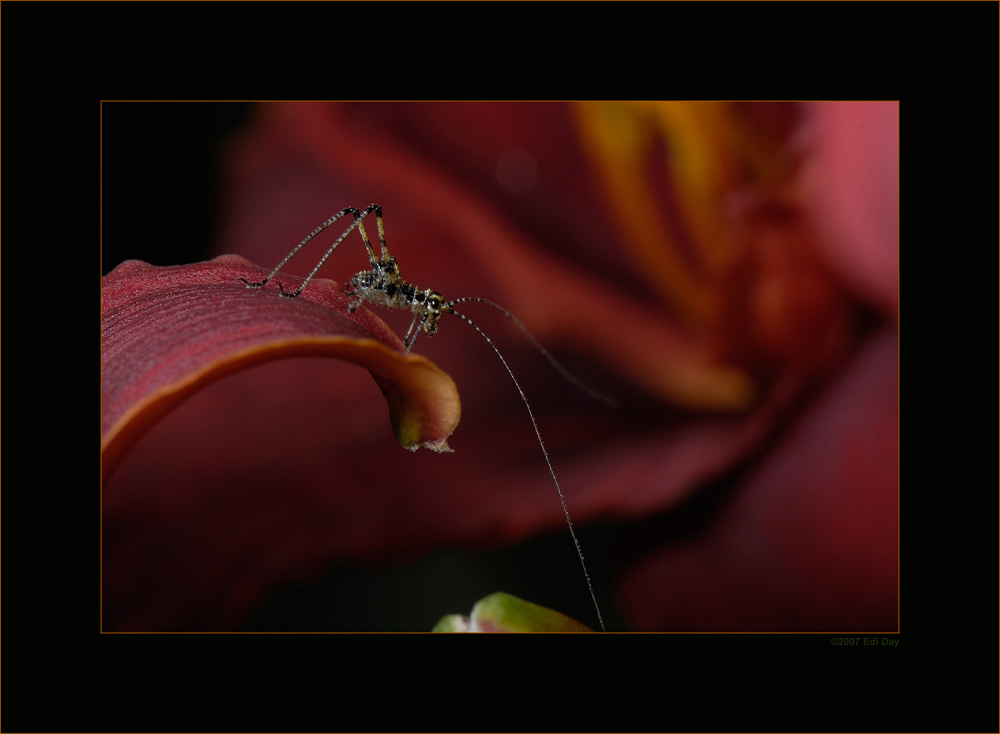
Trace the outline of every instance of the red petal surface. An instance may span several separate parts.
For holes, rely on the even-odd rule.
[[[768,456],[718,500],[717,505],[699,533],[652,533],[650,549],[633,560],[618,590],[638,629],[685,631],[844,631],[895,632],[898,628],[898,525],[897,340],[892,329],[874,336],[851,364],[796,420],[791,421]]]
[[[824,235],[820,240],[825,256],[847,285],[861,298],[879,308],[891,319],[896,319],[899,295],[899,104],[894,102],[826,102],[813,105],[809,128],[811,149],[802,184],[808,207]]]
[[[350,315],[347,307],[350,301],[333,281],[315,281],[298,299],[281,298],[273,284],[267,290],[249,290],[239,278],[260,282],[267,272],[238,256],[223,256],[206,263],[159,268],[134,260],[121,264],[102,280],[102,463],[106,480],[127,450],[164,415],[205,384],[242,369],[271,360],[307,356],[330,356],[359,363],[372,373],[389,402],[393,426],[401,443],[411,449],[423,446],[448,451],[446,440],[459,420],[459,402],[452,380],[424,358],[399,353],[402,346],[394,332],[365,308]],[[278,278],[294,289],[299,279]]]

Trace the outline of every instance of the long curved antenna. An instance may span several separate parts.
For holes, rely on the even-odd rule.
[[[479,297],[463,297],[451,301],[443,306],[443,310],[447,310],[456,304],[468,302],[481,303],[490,306],[499,311],[515,323],[525,336],[542,354],[559,373],[568,381],[592,398],[617,409],[618,403],[615,399],[588,386],[559,363],[554,357],[528,330],[514,315],[498,304],[487,299]],[[462,315],[457,312],[451,311],[457,315]],[[470,321],[464,316],[465,321]]]
[[[483,337],[496,353],[513,381],[526,407],[551,476],[555,484],[573,542],[574,542],[587,584],[597,615],[601,630],[606,631],[602,616],[586,566],[582,550],[573,526],[562,490],[553,468],[549,455],[542,438],[533,412],[523,390],[503,356],[492,340],[469,318],[452,307],[456,303],[471,301],[483,302],[494,306],[504,312],[517,323],[521,325],[509,312],[493,303],[484,299],[474,298],[464,298],[453,301],[446,305],[444,310],[459,317],[475,329]],[[544,352],[563,374],[570,378],[574,382],[582,386],[582,384],[559,366],[555,361],[527,331],[522,325],[522,329],[531,339]],[[583,387],[590,393],[588,388]]]

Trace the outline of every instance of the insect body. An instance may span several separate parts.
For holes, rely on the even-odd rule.
[[[509,311],[489,300],[477,297],[463,297],[446,302],[440,293],[429,289],[423,290],[403,280],[395,257],[391,256],[386,245],[381,207],[373,204],[363,212],[350,206],[333,216],[308,235],[261,282],[251,282],[241,279],[249,288],[260,289],[308,242],[342,217],[352,213],[354,221],[337,239],[295,292],[287,294],[279,282],[281,296],[293,298],[300,294],[332,253],[355,228],[359,230],[368,254],[370,269],[358,273],[350,279],[346,293],[354,297],[348,309],[353,313],[364,301],[392,308],[411,311],[414,315],[403,342],[409,352],[421,330],[430,337],[437,333],[441,315],[446,313],[457,316],[474,328],[490,345],[500,359],[514,383],[528,411],[535,433],[556,488],[602,630],[604,623],[586,567],[581,547],[575,533],[566,502],[528,400],[504,357],[491,339],[468,317],[455,309],[456,305],[469,302],[481,303],[498,310],[513,321],[525,335],[564,377],[595,398],[613,404],[613,400],[592,390],[563,368],[554,358]],[[363,220],[374,212],[379,236],[380,251],[376,253],[364,228]]]
[[[357,296],[348,308],[352,312],[364,301],[397,309],[408,310],[414,313],[414,318],[404,340],[408,352],[421,329],[430,336],[436,334],[440,317],[446,306],[440,293],[429,289],[421,290],[402,279],[395,258],[391,256],[389,260],[372,262],[372,270],[360,272],[351,278],[347,294]]]

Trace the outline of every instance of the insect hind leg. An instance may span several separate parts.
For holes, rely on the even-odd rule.
[[[261,288],[268,282],[311,240],[345,215],[349,213],[353,214],[356,220],[360,217],[360,212],[356,209],[352,207],[348,207],[339,212],[321,224],[304,238],[299,244],[295,246],[277,266],[261,281],[257,282],[250,282],[243,278],[239,278],[247,285],[248,288],[257,289]]]
[[[379,224],[380,236],[383,230],[381,223],[381,209],[378,205],[372,204],[363,213],[354,208],[350,207],[339,214],[333,221],[349,212],[353,214],[355,218],[354,222],[344,231],[327,251],[295,292],[291,294],[285,294],[282,288],[281,295],[290,298],[297,297],[313,278],[332,253],[355,228],[359,229],[371,261],[372,255],[372,248],[362,223],[365,218],[375,210]]]
[[[332,253],[355,228],[359,229],[363,238],[369,258],[372,263],[376,262],[373,248],[363,227],[362,222],[372,212],[376,213],[382,251],[387,252],[384,240],[384,227],[382,223],[381,207],[372,203],[363,213],[354,207],[345,208],[327,220],[306,236],[262,281],[253,282],[240,278],[250,289],[260,289],[267,283],[311,240],[341,218],[348,214],[353,214],[354,222],[343,232],[326,252],[296,291],[289,293],[285,292],[283,286],[279,283],[280,295],[287,298],[297,297],[314,277],[319,270]]]
[[[387,247],[385,235],[383,218],[381,206],[373,203],[360,215],[360,219],[363,219],[374,211],[376,218],[376,222],[380,245],[380,257],[376,256],[374,250],[363,225],[359,223],[359,229],[367,251],[370,263],[374,267],[379,262],[389,261],[391,257]]]

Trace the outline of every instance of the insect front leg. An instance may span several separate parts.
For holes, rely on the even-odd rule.
[[[426,317],[421,318],[421,313],[415,313],[410,325],[403,340],[407,353],[410,351],[416,339],[420,332],[420,327],[417,326],[419,321],[421,326]]]

